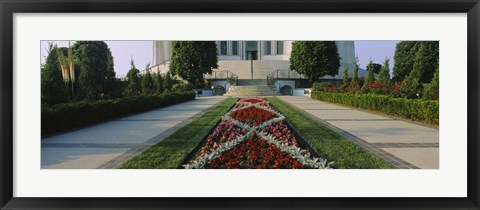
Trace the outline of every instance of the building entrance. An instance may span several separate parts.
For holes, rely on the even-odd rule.
[[[246,51],[246,60],[258,60],[257,53],[259,52],[255,51]]]
[[[245,60],[258,60],[258,41],[246,41],[245,44]]]

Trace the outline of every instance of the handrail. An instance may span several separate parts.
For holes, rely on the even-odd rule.
[[[273,86],[278,79],[308,79],[308,77],[293,70],[286,69],[278,69],[267,75],[267,85],[272,86]]]
[[[204,77],[205,79],[216,80],[227,80],[227,82],[231,85],[237,85],[238,83],[238,75],[237,75],[232,72],[228,70],[215,70],[210,74],[205,74]]]

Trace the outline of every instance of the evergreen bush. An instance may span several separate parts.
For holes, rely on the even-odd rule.
[[[334,93],[330,93],[318,91],[313,91],[311,95],[312,99],[321,100],[345,105],[353,107],[381,112],[386,114],[400,117],[416,121],[422,121],[431,124],[439,124],[439,100],[433,100],[412,99],[400,98],[394,98],[389,96],[373,94],[354,94]]]
[[[195,94],[191,91],[183,92],[156,94],[135,96],[109,100],[85,101],[74,103],[59,104],[48,108],[42,108],[41,112],[41,124],[42,136],[48,135],[62,131],[80,127],[99,122],[122,116],[149,110],[195,99]]]

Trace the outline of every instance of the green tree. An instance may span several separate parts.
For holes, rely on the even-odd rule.
[[[104,93],[109,97],[111,97],[116,94],[117,91],[118,93],[118,81],[116,78],[116,74],[114,70],[114,60],[112,55],[110,54],[107,55],[107,60],[106,77],[104,83]]]
[[[139,76],[140,72],[135,66],[134,61],[135,60],[131,59],[131,67],[127,74],[128,83],[127,90],[128,95],[138,95],[141,89],[140,79]]]
[[[148,94],[153,92],[154,88],[154,81],[151,73],[150,72],[150,64],[147,64],[146,68],[145,73],[142,77],[141,88],[142,86],[142,93],[144,94]]]
[[[373,73],[375,74],[379,74],[379,73],[381,69],[382,65],[376,63],[372,63],[372,64],[368,66],[367,64],[367,70],[366,68],[367,73],[369,70],[369,68],[373,68]]]
[[[343,73],[343,77],[342,84],[344,86],[348,86],[350,82],[349,80],[348,69],[349,71],[348,65],[345,65]]]
[[[428,83],[424,85],[423,96],[424,99],[433,100],[438,100],[439,98],[439,69],[437,68],[434,74],[434,76],[430,83]]]
[[[418,51],[418,46],[416,41],[402,41],[398,43],[397,43],[394,54],[394,58],[393,75],[393,79],[396,81],[401,81],[405,79],[413,68],[413,64],[416,53],[417,49]]]
[[[164,89],[163,86],[163,80],[162,76],[160,72],[156,72],[158,73],[154,74],[155,76],[155,88],[157,93],[162,93]]]
[[[374,83],[375,80],[373,70],[374,69],[373,66],[373,62],[371,59],[367,65],[368,72],[366,80],[364,81],[364,85],[363,87],[365,88]]]
[[[426,53],[425,54],[425,60],[424,64],[426,69],[423,73],[419,81],[421,83],[427,83],[431,81],[433,77],[436,68],[438,68],[439,60],[439,41],[402,41],[397,44],[394,55],[393,80],[396,81],[401,81],[405,79],[413,69],[415,57],[420,47],[420,45],[424,45]]]
[[[65,88],[69,91],[67,92],[71,92],[70,99],[73,100],[75,96],[74,91],[74,85],[76,77],[75,76],[74,61],[72,53],[72,48],[68,47],[69,48],[57,48],[57,55],[58,59],[62,72],[62,76],[65,86]],[[67,56],[65,56],[65,51],[67,51]]]
[[[318,80],[319,78],[327,75],[334,76],[337,74],[340,66],[340,59],[335,41],[296,41],[292,43],[292,49],[290,57],[290,68],[296,71],[309,77],[310,84],[312,84]]]
[[[173,85],[173,80],[170,72],[167,72],[165,75],[163,82],[163,87],[164,91],[167,90],[171,90],[171,88]]]
[[[212,41],[174,41],[172,44],[172,53],[171,62],[169,67],[170,71],[173,75],[177,75],[188,82],[196,87],[203,87],[204,83],[204,74],[211,73],[213,68],[218,68],[218,63],[216,43]]]
[[[359,56],[355,57],[354,62],[354,66],[352,78],[351,83],[351,85],[358,85],[360,81],[359,80],[358,75],[359,65],[359,61],[358,57]]]
[[[68,98],[67,94],[67,90],[63,81],[62,76],[60,65],[57,53],[58,46],[49,43],[47,51],[48,55],[46,57],[45,62],[41,67],[41,99],[42,105],[51,105],[60,103],[67,102]]]
[[[111,52],[106,43],[102,41],[77,41],[72,47],[76,65],[79,70],[78,82],[79,92],[82,98],[99,98],[104,92],[107,78],[112,78],[112,71],[111,66],[113,62],[110,61],[113,59]]]
[[[378,77],[378,81],[384,86],[388,86],[390,83],[390,75],[389,62],[389,58],[385,58],[384,62],[379,73]]]
[[[424,63],[428,61],[428,59],[426,55],[427,51],[424,44],[421,43],[415,57],[412,71],[409,74],[404,80],[401,85],[401,90],[403,93],[404,97],[411,98],[418,98],[418,95],[421,91],[421,80],[427,67],[428,66]]]
[[[421,84],[428,83],[433,79],[436,69],[438,69],[439,65],[439,42],[437,41],[424,41],[420,43],[423,44],[425,49],[425,51],[423,54],[422,64],[421,64],[424,69],[423,73],[420,79]],[[415,63],[414,65],[413,69],[414,67],[415,69]]]

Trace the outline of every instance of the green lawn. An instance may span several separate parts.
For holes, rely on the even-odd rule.
[[[235,103],[239,99],[233,98],[228,98],[213,108],[209,110],[201,116],[178,130],[160,142],[137,155],[120,165],[119,168],[128,169],[174,169],[181,165],[184,160],[191,152],[208,134],[211,129],[218,123],[221,118]]]
[[[285,116],[288,122],[297,130],[307,143],[323,157],[330,161],[335,161],[334,168],[349,169],[378,169],[393,168],[392,166],[380,158],[362,149],[339,134],[338,134],[311,117],[303,113],[299,110],[285,103],[276,97],[268,98],[267,99],[274,108]]]

